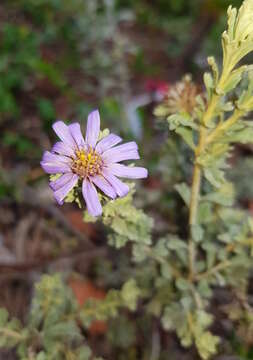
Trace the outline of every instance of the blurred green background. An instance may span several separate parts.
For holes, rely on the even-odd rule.
[[[196,82],[202,83],[202,75],[207,67],[206,56],[213,54],[221,61],[220,36],[226,25],[226,10],[229,4],[240,7],[242,0],[46,0],[1,0],[0,5],[0,275],[6,270],[1,265],[15,250],[15,236],[19,236],[25,221],[36,208],[37,214],[31,221],[54,225],[54,215],[62,222],[61,215],[57,211],[46,184],[47,177],[43,172],[39,164],[43,151],[50,148],[55,138],[50,125],[57,119],[67,121],[80,120],[84,129],[88,113],[95,108],[99,108],[102,119],[102,126],[122,135],[126,139],[136,139],[140,145],[143,162],[152,175],[144,187],[151,192],[145,200],[139,202],[153,212],[158,201],[163,213],[161,217],[167,218],[167,211],[175,208],[176,199],[171,194],[174,190],[167,185],[178,181],[183,171],[185,177],[190,175],[190,162],[185,148],[181,144],[181,155],[174,153],[172,143],[165,144],[166,135],[159,122],[155,122],[153,114],[154,106],[166,87],[181,78],[183,74],[190,72]],[[1,278],[2,297],[0,305],[8,307],[11,312],[23,317],[27,306],[26,285]],[[42,246],[40,242],[22,253],[23,264],[31,258],[37,260],[47,256],[58,255],[74,246],[73,238],[51,244],[55,234],[47,234]],[[249,180],[253,174],[252,161],[248,156],[253,150],[244,148],[239,150],[239,158],[243,155],[240,169],[231,175],[236,182],[246,174]],[[83,227],[81,220],[70,206],[64,213],[74,230],[93,235],[93,228]],[[252,351],[236,336],[230,340],[236,354],[252,360]],[[241,202],[245,201],[245,196],[253,198],[253,190],[245,176],[238,189]],[[19,290],[19,304],[9,298]],[[162,186],[156,179],[162,174]],[[165,147],[157,146],[164,139]],[[142,188],[140,197],[146,193]],[[36,230],[28,228],[27,233]],[[65,239],[61,232],[59,238]],[[174,164],[172,169],[168,164]],[[180,166],[181,172],[176,172]]]

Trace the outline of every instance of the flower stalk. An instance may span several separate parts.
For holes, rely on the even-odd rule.
[[[200,191],[201,183],[201,167],[197,162],[197,158],[201,153],[204,150],[206,138],[206,132],[207,132],[206,128],[202,126],[200,130],[199,144],[195,152],[195,161],[193,173],[193,177],[191,193],[190,207],[189,216],[189,226],[191,227],[197,225],[197,216],[199,200]],[[189,276],[190,280],[194,280],[195,270],[195,248],[194,241],[190,234],[188,247],[189,257]]]
[[[218,82],[217,89],[219,89],[219,94],[215,91],[213,93],[208,106],[205,113],[203,114],[202,123],[203,124],[200,128],[199,141],[198,145],[195,151],[195,158],[191,190],[191,194],[189,216],[189,223],[190,229],[197,224],[197,219],[199,200],[201,188],[201,183],[202,171],[201,167],[198,163],[197,159],[205,149],[206,145],[213,141],[217,137],[235,123],[242,115],[242,110],[236,109],[233,115],[224,123],[219,124],[214,131],[209,134],[207,126],[210,121],[213,117],[218,103],[220,99],[223,95],[223,87],[230,75],[231,69],[229,73],[230,67],[225,67]],[[188,243],[189,265],[189,279],[194,282],[195,276],[195,247],[194,240],[190,231],[189,241]]]

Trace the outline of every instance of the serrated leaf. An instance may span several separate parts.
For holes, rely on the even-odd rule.
[[[123,198],[119,198],[113,201],[109,201],[104,205],[103,210],[102,220],[104,224],[112,229],[113,231],[108,238],[109,239],[109,243],[117,248],[124,246],[127,242],[131,241],[135,243],[142,243],[147,245],[151,245],[151,232],[153,225],[153,219],[147,216],[142,210],[138,209],[132,204],[133,200],[133,194],[134,190],[132,185],[132,190],[127,196]]]
[[[170,130],[175,130],[180,127],[188,127],[193,129],[198,130],[198,126],[197,126],[189,115],[185,113],[178,113],[176,114],[171,115],[167,118],[167,122],[168,120]]]
[[[218,345],[220,341],[219,337],[213,335],[208,331],[206,331],[198,336],[196,339],[196,344],[198,351],[200,355],[203,360],[207,360],[212,356],[216,354],[218,350]]]

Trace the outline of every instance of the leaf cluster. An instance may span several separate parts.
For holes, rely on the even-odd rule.
[[[136,243],[151,244],[151,233],[153,225],[153,220],[149,217],[141,210],[136,208],[133,204],[134,185],[129,184],[131,190],[127,196],[111,201],[106,201],[103,207],[102,222],[113,231],[108,235],[109,244],[119,248],[125,246],[128,241]],[[85,211],[84,218],[87,221],[92,220]]]
[[[80,312],[80,316],[82,323],[85,327],[89,327],[91,323],[95,320],[105,320],[116,317],[118,315],[119,309],[123,307],[132,311],[135,311],[137,306],[137,302],[140,295],[140,290],[137,286],[135,279],[130,279],[125,283],[120,291],[116,290],[110,290],[107,294],[104,300],[100,300],[90,299],[85,303]]]
[[[58,273],[51,276],[47,275],[43,276],[40,282],[37,283],[31,306],[31,310],[25,327],[16,319],[8,320],[8,313],[3,309],[0,310],[0,333],[1,335],[0,346],[6,348],[16,348],[20,359],[53,360],[72,359],[91,360],[91,351],[87,345],[77,321],[78,313],[78,306],[72,292],[64,283]]]

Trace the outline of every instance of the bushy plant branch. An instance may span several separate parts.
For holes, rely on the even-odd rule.
[[[252,2],[246,0],[243,4],[238,14],[236,10],[231,7],[228,10],[228,30],[223,33],[223,66],[221,76],[218,75],[218,69],[213,58],[209,59],[209,63],[211,63],[213,71],[213,80],[206,75],[206,79],[207,92],[211,95],[208,100],[205,112],[200,120],[199,143],[195,150],[195,158],[191,193],[191,197],[189,215],[189,223],[191,227],[197,224],[197,216],[201,184],[202,168],[198,161],[198,157],[204,152],[206,147],[220,138],[235,124],[252,109],[252,100],[245,101],[239,108],[235,108],[232,115],[226,120],[218,123],[214,129],[209,129],[210,122],[218,116],[217,112],[222,110],[217,109],[218,105],[227,93],[234,88],[241,79],[243,72],[247,70],[247,66],[243,66],[233,71],[239,60],[252,50],[252,44],[253,28],[248,19],[251,18],[248,12],[253,11]],[[195,257],[194,242],[190,236],[189,245],[189,263],[190,279],[194,279],[194,267]],[[242,33],[240,26],[245,29]],[[243,45],[239,42],[243,41]],[[213,88],[210,86],[212,82]]]
[[[157,116],[166,115],[170,129],[180,135],[193,151],[194,159],[192,180],[190,189],[185,183],[175,187],[189,208],[189,236],[187,249],[188,257],[188,263],[184,265],[181,274],[188,273],[187,277],[176,278],[176,283],[180,283],[180,290],[186,291],[187,286],[193,297],[196,308],[192,307],[186,317],[190,332],[194,333],[193,320],[198,309],[205,309],[208,304],[209,291],[212,284],[232,284],[236,287],[233,277],[236,272],[241,281],[247,278],[247,272],[250,266],[252,227],[246,212],[240,212],[229,207],[234,204],[234,193],[233,186],[226,180],[224,170],[228,167],[227,159],[233,147],[233,143],[239,142],[244,143],[252,142],[252,126],[250,122],[243,119],[253,110],[253,103],[252,98],[253,92],[252,65],[238,66],[238,62],[253,50],[253,1],[245,0],[239,11],[229,6],[228,13],[228,29],[222,34],[223,56],[223,65],[220,72],[213,56],[207,59],[213,72],[204,74],[204,81],[206,88],[206,94],[198,95],[195,99],[189,99],[188,103],[195,104],[191,109],[183,106],[178,98],[178,113],[172,112],[170,91],[164,102],[156,111]],[[209,333],[202,338],[206,341],[212,339],[209,347],[197,337],[194,341],[202,358],[206,359],[217,351],[217,340]],[[168,327],[175,329],[184,345],[188,346],[188,340],[182,332],[181,324],[175,325],[176,321]],[[248,86],[238,95],[238,89],[242,79],[247,79]],[[237,100],[230,101],[230,95],[236,89]],[[180,85],[182,90],[187,84],[183,81]],[[205,251],[205,260],[201,251]],[[175,96],[173,108],[175,112]],[[183,293],[178,297],[182,300]],[[202,328],[202,335],[206,330]],[[176,267],[175,262],[169,258]],[[182,304],[182,310],[186,306]],[[194,142],[198,138],[197,144]]]

